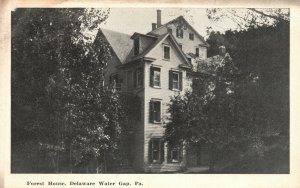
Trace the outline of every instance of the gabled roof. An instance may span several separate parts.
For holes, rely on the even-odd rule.
[[[110,30],[101,28],[100,30],[103,34],[110,45],[112,49],[122,64],[123,63],[124,63],[128,55],[133,47],[133,42],[131,38],[131,35],[126,34]]]
[[[210,46],[204,39],[204,37],[199,34],[187,21],[183,16],[180,16],[170,21],[165,24],[162,25],[154,30],[151,31],[146,34],[149,35],[153,35],[153,34],[155,35],[154,31],[155,31],[163,27],[166,27],[168,25],[178,21],[182,21],[191,29],[192,29],[195,34],[201,39],[204,44],[204,46],[208,47]]]
[[[168,34],[168,33],[165,34],[160,36],[146,49],[141,53],[136,56],[127,57],[129,58],[126,61],[126,63],[128,63],[142,58],[146,56],[158,43],[166,38],[167,38]]]
[[[145,58],[152,58],[146,56],[157,46],[168,37],[170,37],[170,40],[173,44],[175,48],[179,53],[181,57],[182,57],[184,61],[183,65],[187,66],[185,67],[189,67],[191,66],[184,53],[179,46],[172,34],[168,33],[164,33],[166,34],[161,35],[145,50],[140,54],[136,56],[129,57],[126,62],[127,63],[140,59]],[[154,58],[153,60],[155,60]]]

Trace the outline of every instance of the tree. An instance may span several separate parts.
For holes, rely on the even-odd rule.
[[[166,139],[169,144],[178,144],[178,142],[184,142],[188,145],[192,144],[200,146],[203,142],[209,145],[210,149],[210,170],[213,171],[217,160],[219,152],[223,150],[228,145],[236,140],[239,134],[239,130],[233,122],[234,116],[234,87],[237,70],[233,65],[230,56],[227,54],[220,58],[214,59],[212,63],[205,63],[201,64],[201,70],[205,69],[210,71],[213,73],[204,77],[201,75],[193,80],[192,90],[187,92],[183,95],[178,94],[172,97],[169,105],[170,121],[166,126],[166,131],[165,135]]]
[[[215,8],[211,9],[207,9],[207,15],[209,19],[215,22],[222,21],[227,21],[229,20],[237,25],[237,29],[247,29],[252,27],[263,26],[273,26],[277,24],[279,22],[289,22],[290,18],[290,13],[288,9],[281,9],[269,8],[257,9],[253,8],[241,9],[220,9]]]
[[[90,33],[97,30],[100,24],[108,18],[108,10],[96,9],[18,9],[12,13],[12,172],[72,172],[80,170],[93,160],[97,163],[103,164],[103,169],[107,170],[108,159],[112,159],[115,152],[118,148],[117,144],[121,133],[122,111],[118,95],[110,89],[103,86],[103,74],[110,57],[109,45],[103,41],[94,42]],[[86,168],[84,170],[91,170]]]
[[[235,122],[240,125],[244,124],[248,127],[245,131],[249,134],[247,148],[243,155],[249,157],[239,164],[241,171],[253,172],[282,173],[288,171],[289,159],[289,62],[289,24],[288,11],[285,15],[278,10],[278,14],[272,16],[274,21],[271,25],[254,22],[244,30],[236,31],[227,31],[223,34],[214,32],[209,36],[208,41],[212,43],[210,51],[211,55],[215,55],[220,45],[225,45],[240,73],[239,78],[236,83],[236,97],[235,101],[237,110]],[[249,164],[251,160],[255,164]],[[259,14],[264,17],[267,15]],[[272,166],[269,162],[272,161]]]

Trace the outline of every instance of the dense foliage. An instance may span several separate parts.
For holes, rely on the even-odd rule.
[[[208,52],[210,56],[217,55],[221,44],[226,46],[231,58],[224,59],[223,64],[216,58],[214,63],[201,63],[199,69],[209,70],[210,75],[203,75],[193,81],[193,91],[189,91],[183,96],[174,96],[171,100],[170,106],[171,120],[166,129],[166,138],[168,142],[175,142],[179,137],[181,141],[194,144],[204,142],[210,145],[211,155],[211,171],[215,167],[219,167],[218,172],[237,173],[287,173],[289,169],[289,21],[278,21],[276,25],[251,27],[246,30],[236,31],[227,31],[226,33],[212,32],[207,40],[211,47]]]
[[[110,89],[103,86],[103,76],[106,65],[111,56],[108,44],[103,41],[93,43],[89,33],[98,29],[100,24],[108,18],[108,11],[99,9],[18,9],[12,12],[12,150],[12,172],[83,172],[97,172],[109,170],[110,161],[115,160],[122,128],[122,123],[125,117],[119,96]],[[88,167],[92,164],[92,168]]]

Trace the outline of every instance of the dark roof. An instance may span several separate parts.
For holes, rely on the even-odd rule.
[[[152,35],[144,34],[136,32],[131,36],[131,39],[135,38],[136,36],[140,36],[150,38],[155,39],[159,37],[159,35]]]
[[[181,19],[182,20],[189,26],[187,27],[190,27],[194,32],[202,41],[205,45],[203,45],[207,47],[211,46],[204,40],[204,37],[199,34],[187,21],[183,16],[180,16],[162,25],[154,30],[151,31],[146,34],[149,35],[155,35],[154,32],[155,31],[158,29],[170,24],[171,24]]]
[[[128,55],[133,47],[133,42],[130,35],[118,32],[106,29],[100,29],[106,38],[106,39],[109,43],[111,47],[119,59],[121,63],[124,63],[127,58]]]

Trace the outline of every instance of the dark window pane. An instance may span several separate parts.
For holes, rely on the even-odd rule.
[[[176,30],[176,36],[179,38],[183,38],[183,29],[178,27]]]
[[[192,40],[194,40],[194,34],[192,33],[189,34],[189,39]]]
[[[199,57],[199,48],[196,48],[196,57]]]
[[[154,117],[153,118],[154,122],[160,122],[161,120],[160,121],[161,111],[161,105],[160,101],[157,101],[153,102],[154,107],[153,105],[153,112],[154,110],[153,115]]]
[[[166,46],[164,46],[164,59],[170,59],[170,47]]]

